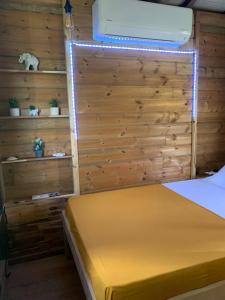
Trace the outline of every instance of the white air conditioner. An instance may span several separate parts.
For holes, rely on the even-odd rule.
[[[160,46],[179,46],[185,44],[190,38],[192,31],[193,14],[192,10],[188,8],[178,7],[167,5],[157,4],[140,0],[96,0],[93,6],[93,39],[99,41],[123,43],[146,44],[146,45],[153,44]]]

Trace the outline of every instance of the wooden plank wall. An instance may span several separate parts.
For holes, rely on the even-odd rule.
[[[156,55],[139,55],[138,53],[128,56],[126,52],[109,51],[98,58],[99,51],[91,50],[86,51],[82,50],[78,55],[77,62],[78,106],[79,156],[81,191],[86,192],[138,185],[168,180],[190,178],[191,138],[191,79],[192,67],[190,58]]]
[[[6,205],[6,210],[9,222],[10,246],[11,260],[15,262],[27,259],[36,258],[46,255],[57,253],[63,249],[63,241],[60,211],[64,205],[66,199],[55,199],[32,202],[30,195],[54,191],[58,191],[64,194],[73,193],[71,159],[11,164],[3,166],[7,200]],[[40,60],[40,70],[65,71],[64,41],[61,0],[12,0],[8,1],[4,0],[0,2],[0,69],[24,69],[22,65],[18,63],[18,56],[23,52],[29,52],[35,54]],[[32,140],[37,136],[41,137],[46,143],[45,155],[50,155],[57,150],[71,154],[69,127],[69,118],[52,119],[16,120],[1,119],[0,124],[0,155],[2,160],[10,156],[27,157],[33,157]],[[32,104],[41,109],[42,114],[48,115],[49,107],[48,101],[52,98],[59,98],[62,114],[68,114],[68,105],[66,87],[66,76],[58,74],[44,74],[0,73],[0,116],[8,116],[8,97],[16,96],[22,109],[26,109]]]
[[[76,49],[77,65],[76,69],[80,175],[82,193],[170,180],[189,178],[190,174],[191,146],[191,81],[192,67],[190,58],[135,53],[119,51]],[[47,184],[46,177],[55,188],[61,187],[62,192],[70,192],[72,188],[70,161],[48,162],[10,166],[5,167],[6,184],[11,201],[6,205],[9,221],[11,254],[14,261],[29,259],[56,253],[62,250],[62,237],[60,212],[66,201],[61,199],[33,202],[27,199],[29,193],[44,192]],[[36,54],[41,60],[40,69],[65,70],[61,0],[1,0],[0,5],[0,40],[5,42],[0,42],[0,68],[23,68],[17,62],[19,53],[26,51]],[[207,166],[216,167],[224,163],[224,127],[223,86],[224,74],[223,67],[224,43],[223,39],[224,29],[224,17],[217,18],[210,15],[201,13],[198,17],[202,24],[197,31],[200,48],[200,89],[198,151],[198,166],[200,171],[204,171]],[[7,100],[12,94],[17,96],[23,109],[33,103],[45,111],[49,108],[45,99],[56,97],[61,100],[61,106],[66,112],[67,107],[66,83],[64,75],[32,74],[0,74],[0,116],[8,113]],[[17,152],[26,156],[31,156],[30,141],[33,135],[41,133],[48,142],[46,151],[50,154],[53,149],[70,151],[68,121],[63,120],[32,121],[20,123],[15,120],[10,123],[4,120],[0,125],[0,151],[2,159]],[[75,38],[81,40],[91,40],[91,7],[93,0],[73,0],[75,28]],[[36,172],[32,179],[28,176],[35,168]],[[22,197],[16,197],[19,189]],[[203,154],[207,149],[208,155]],[[55,174],[55,167],[59,172]]]
[[[192,62],[191,57],[156,55],[127,51],[93,50],[75,49],[76,58],[77,109],[78,115],[78,142],[81,189],[82,193],[139,185],[171,180],[190,178],[191,142],[192,78]],[[74,7],[75,39],[91,40],[91,5],[93,1],[81,1],[77,0],[72,2]]]
[[[219,168],[225,165],[225,98],[224,94],[225,90],[225,16],[221,14],[198,12],[197,17],[196,36],[197,34],[197,45],[199,49],[200,61],[200,66],[199,71],[200,75],[199,79],[199,83],[198,132],[197,157],[197,170],[200,174],[206,171]]]

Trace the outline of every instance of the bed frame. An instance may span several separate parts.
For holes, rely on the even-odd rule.
[[[78,248],[70,227],[70,225],[66,217],[65,211],[63,211],[62,214],[63,225],[65,242],[65,246],[70,248],[76,266],[79,274],[84,291],[87,300],[97,300],[94,293],[91,282],[86,271]],[[167,299],[170,300],[225,300],[225,280],[210,285],[206,287],[199,289],[194,290],[178,296]]]
[[[65,246],[69,245],[76,266],[79,274],[80,278],[85,294],[87,300],[96,300],[92,286],[89,278],[87,274],[81,257],[75,240],[70,228],[70,225],[66,217],[65,212],[64,210],[62,213],[63,225],[65,242]]]

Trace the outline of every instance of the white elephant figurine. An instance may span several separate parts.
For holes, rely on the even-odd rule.
[[[25,64],[25,70],[31,70],[38,71],[39,60],[36,57],[29,53],[24,53],[19,56],[19,63],[24,64]]]

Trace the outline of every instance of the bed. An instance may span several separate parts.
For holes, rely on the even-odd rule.
[[[224,183],[225,167],[220,173],[211,178],[192,180],[161,185],[154,185],[86,195],[69,199],[66,209],[63,213],[64,230],[75,260],[87,298],[91,300],[161,300],[166,299],[181,300],[225,300],[225,188]]]

